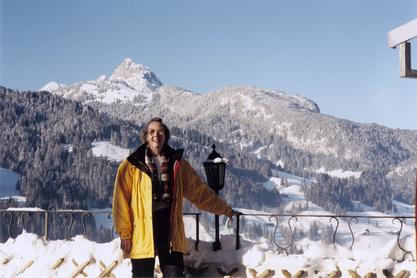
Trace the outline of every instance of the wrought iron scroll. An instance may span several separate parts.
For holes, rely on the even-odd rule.
[[[291,238],[291,239],[290,243],[286,246],[281,246],[277,243],[276,238],[276,234],[278,227],[278,225],[279,221],[277,216],[273,216],[273,215],[269,217],[269,221],[272,222],[271,219],[272,218],[276,220],[276,222],[273,237],[274,244],[277,246],[278,250],[279,253],[283,252],[287,255],[289,254],[288,249],[293,245],[294,239],[294,235],[291,224],[291,220],[295,220],[296,223],[298,220],[296,216],[292,216],[288,219],[288,223],[287,221],[289,227]]]
[[[339,221],[337,217],[333,216],[331,218],[330,216],[329,222],[332,223],[332,220],[336,220],[336,226],[335,230],[333,234],[333,238],[332,240],[333,244],[336,244],[336,235],[339,225]]]
[[[6,211],[5,213],[4,211],[4,215],[7,217],[10,217],[10,221],[9,222],[7,225],[7,229],[9,237],[14,238],[13,234],[12,236],[11,228],[13,221],[13,215],[10,211]]]
[[[411,257],[413,261],[415,260],[414,256],[411,251],[408,251],[403,248],[400,243],[400,238],[403,227],[403,220],[401,218],[397,217],[392,220],[393,225],[396,219],[397,220],[400,222],[400,229],[397,235],[397,244],[400,250],[402,250],[404,253],[402,260],[400,260],[400,262],[404,261],[406,256],[408,255],[411,256]]]
[[[20,218],[22,225],[24,231],[27,231],[26,223],[25,221],[25,217],[24,217],[25,215],[28,216],[28,212],[26,211],[22,211],[24,212],[21,212]]]
[[[269,217],[270,226],[276,222],[273,232],[273,238],[271,238],[271,243],[277,251],[288,255],[296,244],[296,235],[294,229],[294,222],[298,222],[298,218],[308,217],[321,218],[327,218],[334,228],[332,242],[336,245],[336,235],[339,231],[340,219],[347,219],[348,228],[352,240],[348,249],[353,249],[355,242],[355,235],[353,231],[354,225],[359,223],[359,219],[363,218],[372,219],[391,219],[394,225],[398,221],[400,225],[399,229],[396,234],[396,240],[399,251],[402,255],[401,261],[408,259],[407,256],[414,261],[416,256],[415,249],[408,251],[403,239],[408,236],[408,230],[404,230],[405,220],[409,219],[413,219],[415,225],[415,217],[411,216],[372,216],[350,215],[299,215],[243,214],[237,216],[236,239],[236,249],[240,248],[240,232],[239,217],[252,216],[256,216]],[[61,232],[64,231],[64,235],[67,240],[73,236],[74,222],[79,217],[73,213],[80,213],[80,219],[82,223],[83,233],[85,237],[88,233],[87,228],[88,220],[85,218],[89,218],[97,213],[106,213],[108,219],[112,220],[112,213],[107,211],[103,212],[75,210],[74,211],[64,210],[42,211],[45,215],[44,222],[44,230],[43,238],[48,241],[48,228],[49,224],[48,213],[59,213],[60,217],[64,216],[64,224],[61,228]],[[5,225],[6,229],[3,231],[7,232],[9,238],[15,238],[16,224],[19,231],[22,224],[24,231],[31,227],[33,222],[31,211],[23,210],[0,210],[1,225]],[[184,213],[184,215],[194,215],[196,218],[196,244],[195,248],[198,248],[199,236],[199,215],[195,213]],[[114,222],[111,231],[111,241],[116,237]],[[287,220],[288,228],[282,223]]]
[[[85,221],[85,217],[91,218],[91,213],[89,212],[83,212],[81,216],[81,218],[83,229],[83,235],[86,236],[87,236],[87,231]]]
[[[69,221],[68,230],[66,238],[68,241],[71,237],[71,233],[74,219],[73,213],[71,212],[67,212],[67,214],[66,212],[64,216],[66,220],[67,219],[71,219]]]
[[[69,240],[74,236],[76,226],[78,231],[79,224],[83,230],[83,235],[87,236],[90,231],[88,230],[89,226],[88,219],[97,214],[104,213],[108,219],[112,220],[112,213],[108,211],[103,212],[79,210],[50,210],[40,211],[40,213],[44,215],[42,223],[43,230],[38,232],[39,223],[33,222],[31,211],[15,209],[17,210],[0,210],[0,224],[5,227],[4,231],[8,239],[17,237],[16,226],[17,225],[20,231],[21,224],[24,230],[30,229],[32,227],[32,223],[37,224],[34,233],[41,233],[44,240],[47,241],[49,238],[49,228],[51,220],[49,216],[51,213],[58,218],[59,216],[59,221],[53,221],[57,218],[52,218],[52,224],[56,223],[63,223],[60,228],[60,231],[63,232],[64,239]],[[196,223],[196,243],[195,248],[198,248],[199,241],[199,237],[200,213],[184,213],[184,215],[194,215]],[[116,236],[115,226],[113,222],[110,236],[113,241]],[[80,223],[75,223],[75,222],[80,220]],[[60,232],[58,236],[63,235]]]
[[[348,227],[350,231],[352,238],[352,242],[349,248],[350,249],[352,249],[353,246],[355,241],[354,235],[352,230],[351,225],[352,220],[355,220],[356,224],[359,222],[359,221],[357,217],[351,217],[348,222]]]

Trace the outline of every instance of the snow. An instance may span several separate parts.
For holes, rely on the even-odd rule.
[[[344,159],[348,160],[352,160],[357,155],[354,151],[349,149],[345,149]]]
[[[340,268],[341,260],[337,261],[336,258],[353,259],[351,264],[355,264],[352,269],[359,269],[366,274],[373,267],[375,271],[380,271],[384,268],[391,268],[397,265],[394,258],[401,258],[405,254],[398,248],[396,236],[401,228],[401,245],[404,249],[409,250],[415,255],[415,235],[414,220],[405,219],[402,223],[394,217],[403,216],[414,217],[414,206],[393,200],[393,204],[397,207],[398,212],[389,214],[376,211],[372,208],[354,200],[355,211],[345,213],[357,218],[339,217],[337,222],[324,215],[333,215],[333,213],[326,211],[312,202],[307,203],[301,188],[303,181],[312,181],[283,172],[276,171],[274,174],[287,179],[288,186],[280,186],[282,178],[272,177],[264,185],[268,189],[277,188],[283,197],[283,213],[288,215],[297,214],[297,218],[292,218],[291,224],[292,228],[305,233],[309,233],[309,228],[314,222],[322,229],[331,226],[335,229],[337,223],[339,224],[336,236],[336,246],[331,250],[327,247],[319,246],[318,242],[305,238],[295,240],[295,245],[304,249],[303,257],[311,256],[312,261],[314,256],[319,257],[336,257],[331,264],[337,263]],[[272,221],[267,216],[245,216],[247,221],[256,222],[264,226]],[[254,211],[237,208],[238,210],[248,214],[259,214],[265,212]],[[408,269],[415,274],[415,265],[410,264]],[[282,220],[284,225],[291,220],[289,216]],[[351,227],[355,241],[352,243]],[[353,244],[352,250],[348,249]],[[346,259],[343,263],[349,263]]]
[[[398,166],[396,167],[391,171],[387,174],[387,178],[391,178],[395,176],[399,176],[403,175],[408,172],[412,170],[412,169],[416,166],[412,164],[414,163],[410,163],[409,161],[404,161],[401,166]]]
[[[105,75],[101,75],[96,79],[98,82],[102,82],[106,80],[107,78],[107,76]]]
[[[253,146],[254,141],[253,143],[253,141],[248,141],[250,142],[240,142],[239,145],[241,150],[244,150],[242,149],[247,148]]]
[[[263,184],[264,187],[269,190],[273,190],[275,187],[276,189],[278,184],[279,186],[281,179],[276,177],[275,177],[271,177],[268,181]]]
[[[7,211],[19,211],[36,212],[43,212],[44,210],[40,208],[34,207],[20,207],[16,208],[12,207],[7,208]]]
[[[1,196],[0,201],[2,200],[6,200],[11,199],[15,200],[19,205],[24,206],[26,202],[26,197],[22,196],[12,195],[14,196],[2,197]]]
[[[285,164],[283,160],[279,160],[275,162],[275,165],[283,168],[285,167]]]
[[[119,162],[126,158],[129,155],[130,151],[129,149],[122,148],[118,146],[114,145],[107,141],[97,141],[92,143],[92,151],[94,156],[99,157],[104,157],[110,160]]]
[[[325,137],[315,138],[311,137],[303,138],[300,137],[291,130],[287,130],[287,135],[286,137],[287,141],[291,143],[294,147],[298,149],[305,150],[318,154],[322,153],[323,154],[332,155],[336,157],[338,157],[338,153],[336,147],[332,147],[328,145],[327,140]]]
[[[337,245],[328,245],[321,242],[310,241],[304,244],[304,255],[286,255],[278,253],[261,240],[257,242],[250,241],[242,238],[240,250],[235,250],[234,235],[223,235],[221,239],[222,249],[218,251],[212,251],[212,241],[201,241],[199,245],[199,251],[193,249],[194,243],[193,239],[188,239],[189,252],[184,257],[187,266],[197,268],[208,267],[201,277],[218,277],[217,268],[227,272],[236,267],[237,271],[233,277],[249,277],[249,271],[260,273],[268,269],[274,271],[276,277],[282,277],[281,273],[284,269],[294,274],[300,270],[308,272],[307,277],[323,277],[339,268],[342,273],[343,277],[348,277],[348,269],[356,270],[359,274],[364,275],[369,272],[376,272],[378,277],[384,277],[381,270],[388,269],[395,274],[402,270],[410,270],[411,277],[415,277],[415,263],[409,257],[403,262],[396,262],[401,253],[396,244],[395,238],[381,245],[373,250],[355,252],[343,246]],[[39,277],[72,277],[76,268],[75,263],[79,265],[90,262],[84,269],[84,273],[90,277],[98,277],[103,270],[100,265],[108,266],[113,263],[117,263],[112,272],[116,277],[130,277],[130,259],[124,259],[119,247],[120,243],[119,237],[108,243],[96,243],[88,240],[82,236],[76,236],[69,240],[63,240],[45,241],[36,235],[24,232],[15,239],[10,238],[7,242],[0,244],[0,272],[3,277],[31,277],[35,275]],[[414,237],[408,237],[404,247],[409,249],[414,247]],[[187,224],[186,230],[192,230],[192,224]],[[157,277],[162,277],[158,273]]]
[[[327,172],[325,167],[322,167],[318,169],[317,168],[316,173],[322,173],[327,174],[330,176],[338,178],[345,178],[353,177],[357,179],[359,178],[362,173],[361,171],[354,171],[339,169],[331,170],[327,170]]]
[[[290,122],[283,122],[279,124],[274,125],[277,132],[276,133],[280,134],[284,134],[289,131],[292,127],[292,123]]]
[[[67,152],[72,153],[73,151],[73,145],[71,144],[67,144],[63,146],[65,147],[64,148]]]
[[[160,80],[146,67],[142,65],[133,63],[132,59],[126,58],[115,70],[112,75],[108,78],[104,75],[99,76],[96,80],[78,82],[67,86],[54,82],[50,82],[39,90],[45,90],[63,97],[78,100],[87,103],[94,101],[110,104],[119,102],[122,103],[133,103],[138,106],[147,104],[151,101],[155,92],[162,84]]]
[[[397,208],[399,216],[400,215],[413,216],[415,213],[415,207],[412,205],[407,204],[394,200],[393,201],[392,200],[394,206],[395,205]]]
[[[259,117],[268,120],[274,117],[280,108],[286,109],[319,112],[317,105],[312,101],[300,96],[296,96],[288,95],[280,91],[274,90],[267,90],[254,87],[232,86],[228,86],[215,91],[209,94],[215,95],[220,106],[229,106],[230,113],[240,113],[244,111],[250,112],[254,117]]]
[[[40,91],[51,91],[49,92],[53,91],[58,90],[63,86],[66,86],[62,84],[61,85],[57,83],[52,81],[52,82],[47,83],[45,86],[40,89]]]
[[[271,171],[273,175],[273,177],[271,177],[271,180],[274,181],[280,182],[280,179],[273,179],[275,177],[283,178],[287,179],[288,184],[289,183],[296,184],[308,184],[312,183],[317,182],[315,178],[306,177],[302,177],[285,172],[273,169],[271,169]],[[278,187],[280,183],[277,183],[277,185]]]
[[[17,182],[21,179],[21,175],[8,169],[2,168],[0,166],[0,201],[2,200],[6,200],[10,198],[11,198],[17,201],[18,203],[23,204],[26,202],[26,198],[23,196],[21,194],[17,189],[16,191],[16,186]]]
[[[253,151],[251,152],[257,155],[255,156],[259,159],[261,159],[261,153],[265,148],[266,150],[267,146],[262,146],[260,147],[259,147]]]
[[[216,159],[215,157],[215,159],[211,161],[212,160],[207,160],[207,162],[212,162],[216,164],[219,163],[223,163],[227,164],[228,163],[228,159],[224,158],[217,157]]]
[[[81,85],[80,90],[82,92],[86,93],[97,94],[98,89],[96,85],[94,84],[89,83],[85,83]]]
[[[132,88],[137,91],[144,90],[142,89],[146,88],[150,90],[154,90],[162,85],[161,81],[157,77],[153,75],[149,68],[143,65],[139,64],[135,64],[130,58],[126,58],[114,71],[110,79],[113,80],[122,80],[126,82]]]
[[[246,112],[250,111],[254,114],[253,117],[259,117],[265,120],[271,119],[273,116],[273,114],[267,112],[266,106],[262,104],[254,98],[258,97],[257,89],[249,88],[240,88],[240,92],[234,93],[236,94],[220,95],[218,97],[220,106],[229,106],[231,114]],[[254,90],[256,91],[251,91],[251,89]]]
[[[142,94],[139,94],[135,92],[135,91],[129,88],[122,88],[124,87],[113,90],[108,90],[101,96],[97,98],[102,102],[106,104],[110,104],[116,102],[120,102],[125,103],[132,102],[135,97]]]
[[[18,181],[22,177],[17,173],[12,171],[4,168],[0,168],[0,197],[7,197],[13,195],[20,195],[18,191],[16,189],[16,185]]]

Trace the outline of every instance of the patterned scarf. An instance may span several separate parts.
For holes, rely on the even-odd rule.
[[[155,158],[152,154],[147,148],[145,152],[145,162],[148,167],[152,173],[152,178],[153,196],[154,200],[162,200],[167,202],[171,202],[171,183],[169,179],[170,175],[169,176],[168,160],[164,154],[161,158],[160,165],[160,177],[158,177],[157,166],[156,168]]]

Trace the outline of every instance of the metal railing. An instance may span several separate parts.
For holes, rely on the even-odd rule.
[[[111,232],[110,236],[113,241],[115,235],[114,226],[112,219],[112,214],[111,210],[54,210],[26,209],[12,208],[14,209],[0,210],[0,229],[2,225],[6,226],[6,233],[9,238],[14,238],[17,236],[13,231],[13,229],[19,231],[29,231],[28,222],[32,213],[32,219],[36,213],[37,214],[44,215],[39,218],[43,220],[43,229],[37,229],[37,234],[41,235],[45,241],[50,239],[51,216],[55,217],[59,215],[63,218],[60,224],[64,224],[59,228],[64,231],[65,239],[69,240],[76,234],[88,235],[87,221],[93,217],[94,217],[97,222],[97,216],[102,215],[108,219],[106,225]],[[200,213],[186,212],[183,216],[194,216],[196,225],[195,234],[195,244],[194,248],[198,251],[198,246],[200,242],[199,237]],[[74,234],[74,225],[77,224],[81,225],[81,230]],[[77,220],[80,223],[75,223]],[[98,223],[94,223],[95,226]]]
[[[245,225],[243,221],[248,222],[252,217],[262,218],[267,228],[271,233],[271,245],[275,246],[279,253],[289,254],[291,249],[296,247],[294,224],[301,219],[308,218],[315,220],[322,219],[328,219],[332,228],[331,241],[332,245],[337,243],[337,236],[342,234],[339,230],[341,222],[345,223],[348,229],[348,233],[343,233],[344,239],[342,243],[349,246],[348,248],[352,249],[355,243],[355,227],[363,218],[369,222],[384,219],[388,219],[396,230],[390,233],[396,236],[396,240],[398,247],[403,253],[402,261],[408,256],[415,260],[415,250],[406,250],[401,243],[403,228],[407,221],[412,221],[412,225],[408,224],[416,231],[416,220],[415,216],[375,216],[353,215],[305,214],[241,214],[236,216],[236,220],[234,224],[235,234],[235,248],[239,249],[241,245],[241,227]],[[102,214],[107,220],[107,229],[111,230],[111,239],[114,239],[114,226],[112,220],[112,214],[110,210],[44,210],[19,210],[19,208],[11,210],[0,210],[0,228],[5,224],[8,237],[14,238],[16,236],[12,230],[13,224],[15,228],[19,226],[21,230],[28,231],[28,227],[27,220],[30,219],[30,214],[42,214],[44,215],[36,220],[43,219],[43,230],[37,232],[46,240],[50,239],[49,232],[51,216],[61,215],[63,219],[62,225],[59,229],[65,229],[65,239],[69,240],[74,234],[74,224],[78,220],[78,234],[88,235],[87,220]],[[194,247],[197,251],[200,242],[199,237],[200,213],[186,212],[185,216],[195,216],[195,245]],[[101,223],[93,223],[96,225]],[[375,225],[379,223],[374,222]]]
[[[236,236],[236,249],[240,249],[241,219],[252,217],[263,217],[268,219],[268,223],[273,225],[272,243],[276,246],[278,252],[281,253],[290,254],[289,250],[295,246],[295,232],[291,223],[296,223],[299,219],[308,218],[312,218],[316,219],[325,218],[329,219],[330,224],[336,223],[332,236],[332,244],[336,245],[336,238],[339,231],[340,222],[342,221],[346,223],[349,230],[350,237],[350,241],[349,249],[352,249],[355,243],[355,235],[353,231],[354,221],[357,225],[361,218],[370,221],[380,219],[389,219],[393,225],[397,223],[399,224],[398,230],[391,233],[397,236],[397,240],[396,240],[398,248],[404,253],[401,261],[404,261],[407,256],[410,256],[414,262],[416,260],[412,250],[406,250],[401,244],[401,238],[404,225],[407,220],[415,221],[412,226],[415,234],[417,225],[415,216],[374,216],[352,215],[301,214],[241,214],[236,216],[235,232]],[[287,237],[282,233],[282,229],[278,229],[286,222],[286,228],[284,225],[284,231],[286,231]],[[276,237],[282,238],[280,239],[286,238],[285,243],[279,242]]]

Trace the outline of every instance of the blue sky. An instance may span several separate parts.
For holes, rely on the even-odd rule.
[[[417,129],[417,80],[399,78],[398,50],[387,48],[387,32],[417,17],[417,1],[411,0],[357,0],[341,1],[327,0],[258,1],[232,0],[142,1],[70,0],[66,1],[44,0],[35,1],[0,0],[0,85],[21,90],[38,89],[51,80],[65,84],[94,79],[103,74],[108,75],[127,57],[150,68],[164,84],[176,85],[199,93],[204,93],[229,85],[248,85],[260,88],[281,90],[287,93],[303,95],[315,101],[323,113],[363,123],[376,123],[395,128]],[[413,68],[417,68],[417,38],[412,41]]]

